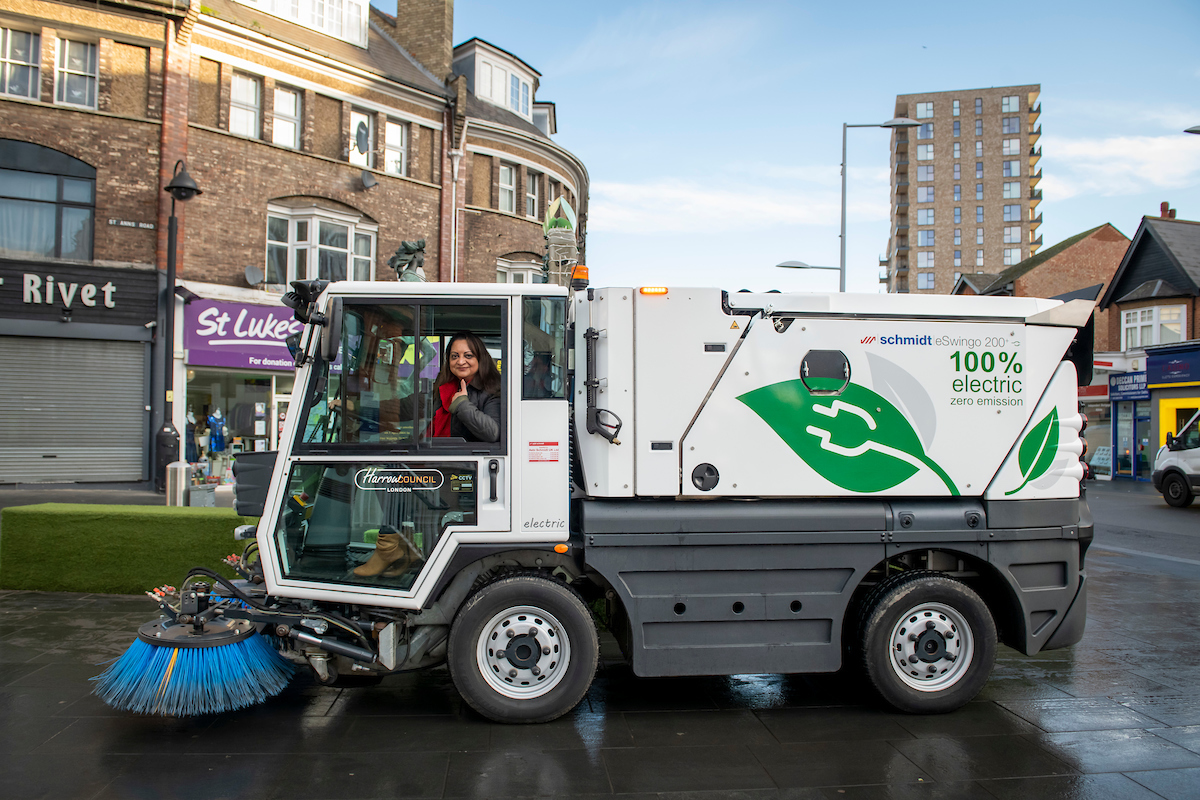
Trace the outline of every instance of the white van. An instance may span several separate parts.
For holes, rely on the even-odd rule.
[[[1168,434],[1165,445],[1158,451],[1154,463],[1153,484],[1163,495],[1167,503],[1176,507],[1188,507],[1200,489],[1200,410],[1176,435]]]

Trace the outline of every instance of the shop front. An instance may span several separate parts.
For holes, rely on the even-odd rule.
[[[158,274],[153,269],[109,267],[0,259],[0,484],[46,482],[132,482],[148,480],[150,467],[151,399],[151,350],[157,313]]]
[[[1111,473],[1113,478],[1150,481],[1153,458],[1157,448],[1152,442],[1151,405],[1146,371],[1109,375],[1109,397],[1112,409],[1112,432]]]
[[[208,299],[194,299],[184,307],[184,332],[185,392],[182,403],[181,456],[192,465],[195,481],[220,484],[230,482],[232,460],[241,452],[261,452],[276,449],[294,386],[293,362],[285,338],[303,327],[282,304],[264,305]]]
[[[1200,343],[1195,340],[1176,344],[1147,347],[1147,378],[1154,413],[1153,430],[1155,449],[1165,444],[1167,435],[1179,432],[1200,407]]]

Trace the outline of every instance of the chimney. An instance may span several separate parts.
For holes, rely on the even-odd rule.
[[[1176,210],[1169,207],[1169,201],[1165,201],[1160,204],[1160,219],[1175,219],[1176,215]]]
[[[420,63],[441,81],[446,81],[450,74],[452,58],[453,12],[454,5],[453,0],[396,0],[396,25],[387,32]]]

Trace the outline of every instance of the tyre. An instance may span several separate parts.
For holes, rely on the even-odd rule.
[[[1162,483],[1162,491],[1164,498],[1169,505],[1179,508],[1188,507],[1192,502],[1194,497],[1184,477],[1174,472],[1165,476]]]
[[[872,685],[885,702],[902,711],[921,714],[944,713],[957,709],[975,697],[989,678],[996,654],[996,628],[990,613],[979,595],[959,581],[928,571],[912,571],[894,577],[880,584],[868,599],[860,632],[863,667]]]
[[[598,658],[598,638],[591,614],[577,593],[562,583],[536,575],[523,574],[506,577],[482,587],[464,603],[451,626],[447,657],[450,673],[459,692],[471,707],[493,721],[509,723],[533,723],[554,720],[574,708],[585,695],[594,677]]]

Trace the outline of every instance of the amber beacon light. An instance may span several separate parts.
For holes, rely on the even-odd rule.
[[[653,286],[647,286],[639,288],[639,292],[644,295],[665,295],[669,292],[667,287]]]

